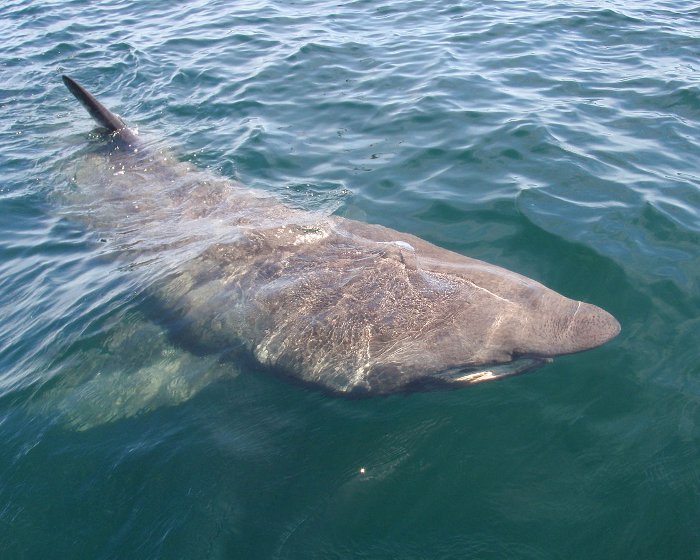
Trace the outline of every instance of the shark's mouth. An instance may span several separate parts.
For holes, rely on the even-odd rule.
[[[447,382],[468,385],[489,381],[526,372],[551,362],[552,358],[536,357],[522,357],[509,362],[489,365],[469,366],[454,368],[440,374],[439,377]]]

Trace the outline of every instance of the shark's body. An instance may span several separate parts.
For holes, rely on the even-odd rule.
[[[531,279],[499,267],[445,250],[414,236],[377,225],[296,210],[230,182],[184,171],[182,163],[170,163],[141,145],[135,133],[71,78],[63,81],[97,121],[113,133],[109,175],[116,178],[100,194],[99,224],[133,236],[131,253],[153,256],[166,247],[173,259],[164,266],[170,270],[153,291],[163,313],[176,322],[179,335],[204,350],[231,352],[269,369],[340,394],[380,394],[420,387],[464,385],[518,373],[542,364],[556,356],[594,348],[617,335],[621,327],[611,315],[596,306],[566,298]]]

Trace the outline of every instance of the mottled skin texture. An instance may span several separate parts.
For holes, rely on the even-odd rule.
[[[170,254],[167,277],[152,288],[164,311],[178,319],[179,328],[202,349],[242,353],[274,371],[335,392],[381,394],[423,386],[467,384],[528,370],[555,356],[593,348],[616,336],[620,328],[613,316],[592,305],[571,300],[517,273],[442,249],[416,237],[376,225],[295,210],[229,182],[185,170],[183,164],[172,164],[142,148],[134,155],[137,139],[128,129],[116,130],[108,172],[92,174],[92,195],[100,198],[99,210],[92,214],[99,227],[134,232],[132,254]]]

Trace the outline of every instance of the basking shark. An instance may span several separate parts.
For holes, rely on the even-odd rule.
[[[163,316],[177,330],[177,337],[204,352],[218,352],[333,393],[347,395],[382,394],[424,388],[457,387],[518,374],[547,363],[556,356],[584,351],[601,345],[618,335],[621,326],[612,315],[592,304],[572,300],[521,274],[438,247],[418,237],[382,226],[292,208],[264,194],[196,169],[153,148],[72,78],[63,75],[64,83],[100,126],[109,130],[101,171],[91,171],[90,219],[99,229],[117,233],[125,255],[135,266],[144,264],[161,275],[148,287]]]

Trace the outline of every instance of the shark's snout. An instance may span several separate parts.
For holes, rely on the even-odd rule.
[[[566,338],[571,347],[568,353],[577,352],[597,347],[616,337],[620,333],[621,327],[618,321],[610,314],[604,310],[594,305],[582,302],[577,302],[577,308],[566,331]]]
[[[514,341],[513,356],[536,356],[547,358],[580,352],[601,346],[618,335],[621,329],[620,324],[612,315],[595,305],[573,300],[542,287],[542,293],[534,305],[524,305],[519,311],[510,331]]]

